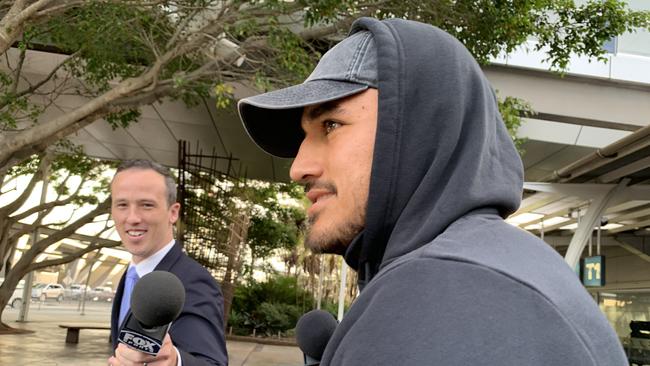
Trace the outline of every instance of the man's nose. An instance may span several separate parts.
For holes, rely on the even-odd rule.
[[[140,222],[141,220],[139,213],[136,208],[129,208],[128,213],[126,218],[126,222],[130,224],[136,224]]]
[[[302,182],[311,178],[319,178],[323,173],[323,163],[324,153],[320,147],[313,140],[308,137],[306,137],[302,142],[290,169],[290,176],[293,181],[298,182]]]

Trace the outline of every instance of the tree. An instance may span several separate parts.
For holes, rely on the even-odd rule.
[[[259,182],[254,186],[249,186],[244,196],[253,204],[252,209],[253,213],[248,234],[247,242],[251,250],[251,258],[267,258],[278,250],[292,250],[300,242],[301,231],[305,218],[305,211],[303,207],[294,205],[304,197],[303,188],[294,183],[290,184],[274,184]],[[294,206],[285,202],[281,202],[280,197],[284,198],[284,201],[293,200]]]
[[[252,278],[253,272],[258,268],[256,259],[267,258],[279,250],[295,248],[299,243],[301,235],[301,226],[305,216],[304,209],[298,201],[304,197],[303,189],[296,184],[273,183],[237,178],[192,162],[193,155],[189,154],[182,159],[183,163],[180,171],[182,224],[179,236],[188,254],[211,271],[216,278],[220,280],[224,299],[226,319],[227,319],[235,289],[242,278]],[[204,155],[199,155],[203,160],[208,158]]]
[[[294,205],[300,199],[304,198],[303,188],[294,183],[290,184],[250,181],[247,185],[239,187],[234,192],[234,200],[238,201],[237,210],[230,215],[236,219],[240,217],[245,217],[247,222],[246,234],[240,236],[241,242],[237,247],[242,248],[238,251],[229,251],[229,260],[234,256],[239,258],[234,266],[228,266],[222,284],[224,296],[226,320],[228,319],[235,290],[242,277],[246,277],[251,281],[256,267],[256,260],[268,258],[272,255],[280,252],[295,249],[301,241],[303,225],[305,218],[304,207]],[[250,266],[246,267],[241,259],[247,253],[250,258]]]
[[[157,0],[143,1],[88,0],[84,1],[18,0],[1,2],[4,15],[0,21],[0,50],[10,61],[7,70],[0,75],[0,109],[3,133],[0,139],[0,174],[52,144],[101,117],[118,127],[136,120],[139,106],[168,97],[191,103],[213,94],[220,105],[226,105],[232,96],[231,82],[240,82],[266,89],[303,79],[319,55],[347,30],[355,18],[366,15],[410,18],[437,25],[459,38],[481,63],[486,63],[489,57],[512,50],[532,36],[539,40],[536,49],[548,49],[550,63],[559,70],[566,66],[571,53],[601,58],[603,42],[635,27],[648,27],[648,13],[628,11],[623,2],[615,0],[597,0],[578,7],[568,0],[493,1],[485,0],[431,1],[379,0],[364,2],[346,0],[296,1]],[[40,80],[31,80],[22,73],[27,49],[54,49],[69,56]],[[41,118],[60,95],[71,92],[87,97],[86,102],[54,118]],[[35,95],[46,95],[45,101],[35,101]]]
[[[242,83],[266,90],[303,80],[319,56],[344,35],[355,18],[366,15],[411,18],[436,25],[460,39],[481,64],[502,52],[509,52],[532,36],[538,40],[536,49],[547,50],[550,63],[558,70],[564,69],[572,53],[594,57],[603,57],[602,44],[614,36],[637,27],[649,27],[649,13],[629,11],[621,0],[594,0],[578,7],[570,0],[532,0],[510,1],[475,0],[442,0],[425,2],[406,0],[375,0],[364,2],[345,0],[256,0],[250,1],[228,0],[65,0],[0,0],[0,50],[4,62],[0,68],[0,176],[4,183],[36,156],[44,160],[57,149],[51,149],[69,135],[100,118],[118,129],[138,120],[140,106],[166,99],[182,100],[191,105],[206,97],[214,98],[218,106],[227,107],[233,97],[233,84]],[[47,50],[60,61],[41,76],[25,73],[25,61],[32,50]],[[6,251],[12,244],[8,217],[19,215],[16,205],[0,208],[0,238],[10,238],[0,244],[0,258],[4,262]],[[70,96],[77,96],[78,104],[72,109],[59,108],[60,100]],[[510,107],[516,125],[519,102]],[[106,209],[107,201],[97,205],[97,215]],[[43,173],[34,168],[34,186]],[[71,234],[76,230],[75,224],[64,228]],[[11,280],[0,292],[0,299],[10,286]]]
[[[107,164],[87,157],[77,149],[67,150],[63,148],[58,152],[49,151],[23,164],[15,166],[3,177],[0,192],[0,199],[8,203],[0,207],[0,262],[5,280],[0,286],[0,316],[19,281],[29,272],[70,262],[100,248],[117,246],[120,242],[104,239],[100,236],[113,227],[108,218],[110,198],[98,199],[102,192],[107,192],[108,180],[101,175],[107,168]],[[42,254],[51,246],[72,235],[87,224],[99,225],[94,235],[86,238],[88,242],[86,247],[64,255],[59,258],[36,261],[37,257]],[[13,263],[13,259],[18,247],[19,239],[38,229],[42,232],[21,255],[19,260]],[[30,203],[30,197],[41,196],[43,177],[47,178],[50,194],[43,196],[44,200],[39,203]],[[0,323],[0,329],[7,326]]]

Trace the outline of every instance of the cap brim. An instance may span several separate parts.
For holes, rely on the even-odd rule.
[[[294,158],[297,153],[304,136],[300,123],[303,107],[327,102],[356,94],[369,88],[367,85],[335,80],[312,80],[302,84],[242,99],[238,103],[238,110],[246,131],[255,143],[262,149],[272,155],[283,158]]]

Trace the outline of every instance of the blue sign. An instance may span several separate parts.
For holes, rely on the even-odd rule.
[[[605,285],[605,257],[603,256],[584,257],[582,268],[582,281],[585,286],[590,287],[601,287]]]

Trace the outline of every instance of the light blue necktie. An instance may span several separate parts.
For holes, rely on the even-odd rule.
[[[130,303],[131,293],[136,283],[139,279],[135,266],[130,266],[128,270],[126,275],[123,294],[120,306],[119,322],[118,325],[121,325],[128,312],[130,308]]]

